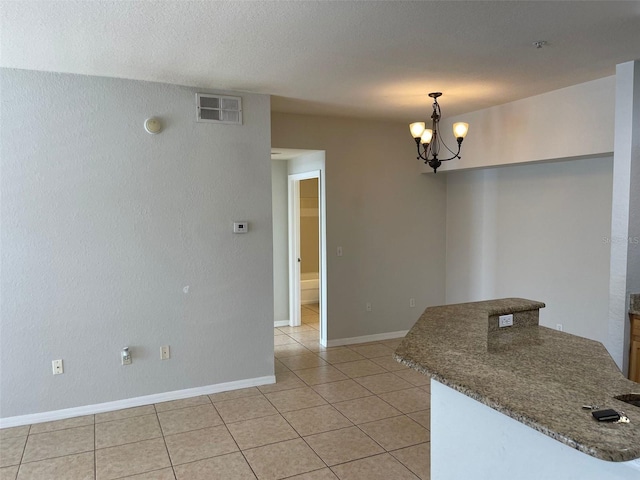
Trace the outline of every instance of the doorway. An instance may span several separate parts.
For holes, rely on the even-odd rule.
[[[290,326],[300,326],[304,323],[313,322],[316,318],[320,325],[320,334],[321,340],[323,327],[321,320],[323,311],[322,307],[324,271],[322,267],[323,263],[324,230],[322,223],[322,182],[320,169],[289,175],[289,193],[288,197],[289,209],[289,244]]]
[[[320,295],[320,230],[319,207],[319,177],[299,180],[299,198],[300,206],[298,219],[299,223],[299,233],[300,243],[299,247],[300,281],[300,311],[302,325],[307,325],[319,331]]]

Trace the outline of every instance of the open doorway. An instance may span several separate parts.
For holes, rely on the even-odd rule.
[[[288,333],[300,331],[310,332],[311,328],[319,333],[314,341],[326,346],[327,332],[326,307],[327,303],[326,276],[326,219],[325,214],[324,151],[295,150],[274,148],[272,152],[274,256],[274,326]]]
[[[322,231],[320,217],[320,170],[306,172],[289,175],[289,258],[290,272],[289,276],[290,290],[290,326],[300,326],[305,323],[319,329],[321,287],[322,283],[321,260]]]
[[[300,180],[299,196],[300,208],[299,214],[300,248],[300,301],[301,321],[303,325],[307,325],[319,331],[320,295],[320,230],[319,207],[319,177]]]

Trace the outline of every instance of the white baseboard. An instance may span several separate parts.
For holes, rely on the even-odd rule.
[[[351,344],[355,344],[379,341],[404,337],[408,332],[408,330],[399,331],[377,334],[368,335],[356,337],[328,340],[327,347],[333,347],[346,345]]]
[[[274,321],[274,328],[279,327],[283,327],[291,325],[289,320],[281,320],[279,321]]]
[[[128,408],[210,394],[275,383],[275,375],[267,376],[186,389],[143,396],[103,403],[32,414],[4,418],[0,418],[0,428],[5,428],[58,420],[85,415],[95,414]]]

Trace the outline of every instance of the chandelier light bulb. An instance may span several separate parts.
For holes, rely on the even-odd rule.
[[[468,131],[468,123],[460,122],[458,122],[453,124],[453,130],[454,136],[456,139],[460,138],[464,139]]]
[[[421,144],[428,144],[431,142],[433,135],[433,131],[430,129],[426,129],[422,135],[420,141]]]
[[[421,138],[422,135],[425,130],[425,122],[415,122],[410,124],[410,130],[413,137],[414,138]]]

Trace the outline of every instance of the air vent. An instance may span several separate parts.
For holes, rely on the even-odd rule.
[[[196,93],[197,109],[197,122],[232,124],[242,125],[242,101],[241,97],[215,95]]]

